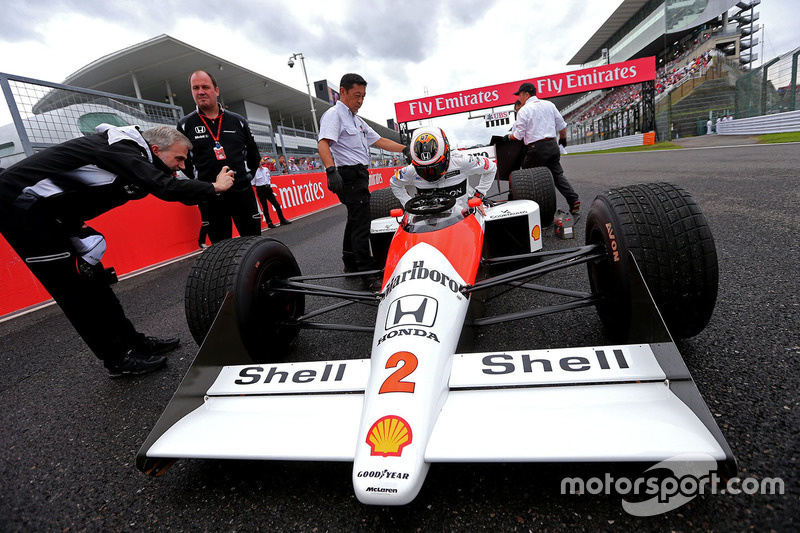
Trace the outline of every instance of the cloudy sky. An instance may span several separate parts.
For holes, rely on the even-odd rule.
[[[310,81],[325,79],[337,82],[344,72],[356,71],[369,81],[367,98],[359,114],[383,124],[395,115],[393,103],[429,95],[446,93],[572,70],[566,64],[620,4],[622,0],[563,0],[556,2],[505,0],[408,0],[391,2],[379,0],[331,0],[261,1],[227,0],[223,2],[162,0],[156,3],[145,0],[25,0],[3,9],[3,30],[0,34],[0,71],[59,83],[95,59],[165,33],[196,47],[305,92],[306,88],[301,69],[286,67],[290,54],[303,52]],[[796,19],[798,0],[763,0],[757,10],[761,13],[763,57],[769,59],[800,46],[800,26]],[[509,127],[486,129],[483,120],[469,120],[463,115],[435,120],[459,145],[489,142],[490,135],[505,132]],[[11,122],[4,99],[0,105],[0,125]]]

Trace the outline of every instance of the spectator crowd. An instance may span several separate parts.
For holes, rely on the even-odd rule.
[[[587,103],[568,113],[564,117],[567,122],[574,125],[602,116],[610,112],[627,111],[641,102],[642,96],[640,83],[611,89],[603,94],[597,99]],[[656,96],[666,92],[686,79],[705,74],[712,62],[713,58],[718,52],[713,48],[688,60],[686,59],[693,50],[686,51],[679,57],[657,70],[657,77],[655,81],[655,90]]]

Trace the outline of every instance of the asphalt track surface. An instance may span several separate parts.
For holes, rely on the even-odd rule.
[[[585,213],[596,194],[610,187],[649,181],[670,181],[690,190],[712,226],[720,263],[720,290],[715,313],[706,331],[677,344],[703,396],[738,459],[741,477],[784,479],[785,495],[706,494],[666,514],[645,518],[630,517],[621,507],[621,495],[561,495],[560,483],[563,476],[633,478],[644,470],[622,465],[434,464],[417,499],[405,507],[371,507],[360,504],[353,495],[350,463],[320,463],[181,460],[160,478],[148,478],[135,468],[134,456],[178,385],[197,350],[184,320],[183,293],[192,258],[120,282],[115,289],[133,321],[142,331],[159,336],[179,335],[185,341],[162,372],[128,380],[110,380],[55,305],[0,323],[0,531],[583,531],[797,531],[800,526],[800,376],[800,293],[799,268],[800,144],[701,148],[702,144],[728,145],[739,141],[716,137],[685,142],[697,149],[606,155],[576,155],[563,159],[567,176],[581,195]],[[520,349],[605,343],[603,333],[593,308],[482,329],[475,339],[475,350]],[[266,233],[285,242],[295,252],[304,274],[339,270],[339,246],[345,218],[341,205]],[[302,332],[295,360],[367,357],[370,338],[343,333]],[[588,288],[583,268],[559,274],[567,287]],[[572,246],[576,241],[559,241],[547,230],[544,247]],[[532,296],[521,295],[500,305],[524,308]]]

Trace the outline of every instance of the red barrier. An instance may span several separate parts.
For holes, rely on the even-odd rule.
[[[196,251],[200,224],[199,209],[172,202],[163,202],[150,195],[142,200],[131,202],[87,222],[106,236],[107,250],[102,263],[107,267],[113,266],[119,275],[128,273]],[[339,204],[338,198],[327,190],[325,172],[314,173],[285,175],[272,177],[273,188],[286,217],[291,219]],[[0,261],[5,266],[0,272],[0,316],[7,314],[50,299],[49,295],[6,241],[0,235]],[[370,189],[374,190],[386,187],[396,168],[370,169]],[[270,204],[270,216],[277,221],[277,215]]]

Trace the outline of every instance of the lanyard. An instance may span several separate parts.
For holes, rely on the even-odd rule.
[[[198,115],[201,119],[206,127],[206,128],[214,141],[217,147],[221,146],[220,145],[219,140],[221,131],[221,127],[222,119],[224,111],[221,111],[218,117],[219,122],[218,126],[218,130],[216,136],[215,136],[207,122],[202,114],[198,113]]]

